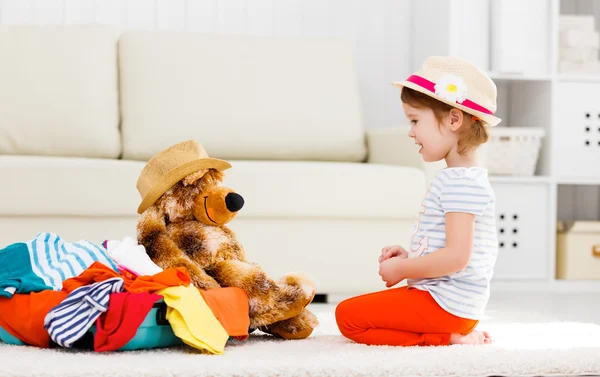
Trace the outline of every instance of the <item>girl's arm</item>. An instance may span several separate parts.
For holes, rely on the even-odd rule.
[[[416,258],[406,259],[400,260],[398,265],[399,273],[405,278],[415,279],[424,278],[433,278],[448,275],[464,269],[468,265],[471,255],[473,247],[475,219],[475,215],[469,213],[455,212],[446,213],[446,247],[438,250],[430,254]]]

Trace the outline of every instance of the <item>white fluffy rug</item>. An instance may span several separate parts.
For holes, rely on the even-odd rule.
[[[532,321],[528,323],[489,319],[482,323],[481,328],[490,331],[495,341],[493,345],[479,346],[418,347],[371,347],[355,344],[342,337],[338,332],[333,315],[334,305],[311,305],[322,323],[309,339],[298,341],[279,341],[264,335],[253,335],[245,342],[231,341],[226,347],[224,355],[201,355],[188,348],[178,348],[163,350],[106,354],[57,350],[46,350],[0,344],[0,376],[105,376],[110,377],[133,376],[262,376],[532,376],[571,376],[600,374],[600,326],[589,323]],[[522,313],[510,313],[507,317],[523,319]]]

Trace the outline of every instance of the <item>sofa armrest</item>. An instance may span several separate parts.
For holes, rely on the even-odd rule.
[[[367,131],[368,158],[366,162],[377,164],[387,164],[414,167],[423,170],[426,177],[427,185],[431,182],[436,172],[447,167],[444,160],[432,163],[426,163],[418,153],[418,148],[412,139],[407,136],[409,130],[409,126],[402,126],[393,128],[373,129]]]

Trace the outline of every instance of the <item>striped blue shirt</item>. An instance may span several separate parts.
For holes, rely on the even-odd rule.
[[[457,316],[472,319],[481,319],[489,299],[490,289],[490,282],[497,256],[498,246],[495,218],[495,194],[488,180],[487,171],[480,167],[460,168],[447,168],[438,172],[433,180],[422,204],[423,210],[419,214],[411,242],[410,258],[426,255],[446,246],[446,226],[445,214],[452,212],[470,213],[475,215],[474,247],[468,265],[465,269],[449,275],[436,278],[420,279],[408,279],[409,286],[430,292],[435,301],[445,310]]]
[[[62,347],[71,348],[75,342],[83,337],[87,331],[91,328],[98,317],[103,313],[107,311],[111,293],[123,292],[124,283],[123,279],[116,277],[104,281],[80,287],[71,292],[61,303],[49,311],[44,320],[44,327],[48,332],[51,339]]]
[[[26,242],[29,250],[31,267],[33,273],[43,280],[44,283],[55,290],[61,290],[63,281],[69,278],[78,276],[96,261],[98,261],[117,271],[117,266],[108,256],[105,249],[103,247],[85,240],[81,240],[73,243],[65,242],[59,235],[47,232],[45,233],[38,233],[36,237]]]

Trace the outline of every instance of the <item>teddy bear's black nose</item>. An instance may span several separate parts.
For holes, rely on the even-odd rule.
[[[232,212],[236,212],[240,210],[243,206],[244,204],[244,200],[242,196],[236,193],[228,193],[225,199],[226,206],[228,210]]]

